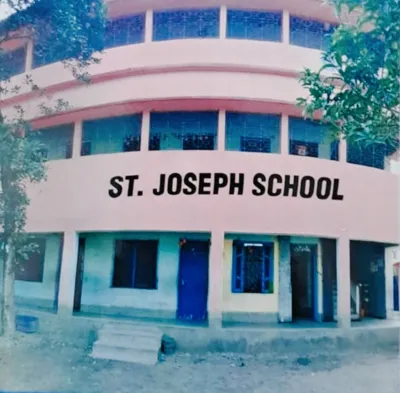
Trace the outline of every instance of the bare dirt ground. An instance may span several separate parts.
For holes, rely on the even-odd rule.
[[[354,352],[316,353],[306,356],[293,353],[275,355],[261,354],[257,356],[230,354],[187,355],[182,353],[167,357],[155,367],[149,367],[109,361],[92,360],[88,355],[87,350],[64,343],[44,341],[33,336],[20,336],[16,343],[11,344],[0,340],[0,392],[34,392],[97,393],[101,392],[114,393],[122,392],[149,393],[240,393],[395,393],[400,393],[400,360],[397,348],[383,350],[377,353]]]

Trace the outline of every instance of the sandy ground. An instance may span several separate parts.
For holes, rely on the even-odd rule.
[[[198,355],[178,354],[164,358],[161,363],[153,367],[142,366],[116,362],[94,360],[87,356],[87,351],[64,343],[50,342],[28,336],[22,336],[13,345],[0,340],[0,392],[57,392],[80,393],[99,392],[116,393],[120,392],[157,393],[226,393],[314,393],[400,393],[400,361],[397,348],[376,353],[323,353],[306,356],[293,353],[275,355],[261,354],[257,357],[234,354],[218,354]]]

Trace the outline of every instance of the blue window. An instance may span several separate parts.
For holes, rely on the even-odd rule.
[[[45,160],[55,160],[68,159],[72,157],[72,151],[74,128],[74,124],[70,124],[66,125],[62,125],[30,132],[29,137],[37,141],[40,145],[41,154]]]
[[[331,133],[328,127],[317,122],[312,121],[299,118],[289,118],[289,153],[292,155],[296,155],[319,158],[338,161],[338,150],[339,142],[338,138]]]
[[[81,152],[83,156],[89,155],[140,151],[140,143],[142,116],[141,114],[132,115],[102,119],[87,121],[83,123],[83,130]]]
[[[259,11],[239,10],[227,10],[227,37],[230,38],[267,41],[281,41],[282,37],[282,13],[275,13]]]
[[[257,152],[268,153],[280,153],[280,116],[275,115],[231,112],[227,112],[226,117],[226,150],[235,151]]]
[[[144,42],[145,26],[145,14],[139,14],[114,20],[108,22],[106,26],[105,37],[105,48],[109,48],[133,44],[140,43]]]
[[[191,10],[158,11],[154,13],[153,36],[153,41],[159,41],[192,38],[217,38],[219,35],[219,9],[204,9],[198,10],[195,9]]]
[[[290,44],[320,50],[326,50],[330,44],[331,37],[336,27],[328,23],[324,23],[316,21],[304,19],[296,17],[290,17]]]
[[[23,73],[25,70],[26,51],[26,47],[22,47],[15,50],[6,52],[0,49],[0,77],[4,80],[16,75]]]
[[[376,168],[379,169],[384,169],[385,165],[385,157],[390,154],[388,151],[389,149],[383,144],[372,144],[368,145],[361,143],[353,143],[347,142],[347,162],[349,163]]]
[[[150,122],[150,131],[149,150],[216,150],[218,123],[218,112],[157,112],[151,113]]]
[[[237,240],[233,242],[233,258],[232,281],[232,292],[237,293],[274,293],[273,282],[274,248],[272,243],[257,243],[245,242]]]

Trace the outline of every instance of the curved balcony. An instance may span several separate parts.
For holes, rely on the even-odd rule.
[[[279,43],[232,40],[182,40],[125,46],[106,50],[101,63],[92,67],[90,71],[92,82],[88,85],[77,82],[62,63],[54,63],[34,70],[32,76],[37,85],[51,93],[53,100],[61,98],[67,101],[74,111],[97,106],[112,105],[117,103],[148,100],[187,98],[232,99],[258,100],[294,104],[297,97],[304,94],[296,78],[305,65],[314,69],[321,65],[320,52]],[[37,105],[46,100],[28,92],[28,86],[16,97],[4,97],[3,106],[7,104],[6,112],[13,113],[12,104],[21,103],[26,110],[26,118],[33,119],[41,115]],[[16,83],[25,76],[21,75],[16,77]]]

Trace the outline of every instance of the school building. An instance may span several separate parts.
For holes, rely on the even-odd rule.
[[[381,146],[354,145],[332,135],[329,129],[302,117],[295,100],[306,94],[297,80],[305,66],[317,70],[321,65],[321,54],[338,22],[331,7],[314,0],[248,0],[245,5],[239,0],[108,0],[109,17],[101,63],[91,66],[92,81],[88,85],[77,82],[61,62],[62,50],[44,58],[40,53],[40,42],[20,41],[10,51],[10,63],[16,68],[12,81],[21,82],[29,72],[36,84],[51,91],[52,100],[64,99],[70,107],[61,113],[44,117],[39,108],[46,97],[36,95],[22,84],[20,92],[8,92],[2,100],[2,112],[11,117],[18,102],[34,126],[31,136],[42,141],[49,168],[47,181],[29,188],[31,200],[26,228],[40,250],[21,262],[16,272],[16,300],[19,305],[70,315],[99,315],[164,320],[222,328],[239,324],[276,324],[307,320],[322,323],[336,321],[339,327],[349,327],[353,318],[393,318],[396,306],[395,263],[400,262],[394,248],[399,244],[399,186],[396,153]]]

